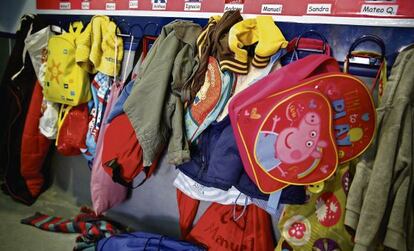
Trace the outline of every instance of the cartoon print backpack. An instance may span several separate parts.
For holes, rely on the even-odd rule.
[[[69,32],[59,35],[51,37],[48,42],[48,52],[47,67],[43,89],[43,93],[46,100],[58,103],[74,106],[87,102],[91,99],[89,74],[79,66],[75,61],[76,43],[76,38],[79,36],[83,26],[81,22],[76,22],[70,25]]]
[[[336,60],[323,55],[313,55],[297,61],[271,74],[235,97],[230,104],[229,108],[230,116],[240,154],[246,171],[262,192],[271,193],[284,187],[288,184],[307,185],[319,183],[329,178],[334,172],[338,163],[344,163],[360,155],[371,143],[375,127],[375,110],[373,102],[368,90],[361,81],[347,74],[335,72],[316,75],[329,69],[335,69]],[[301,76],[305,78],[315,74],[316,76],[295,82]],[[304,71],[302,65],[309,68]]]

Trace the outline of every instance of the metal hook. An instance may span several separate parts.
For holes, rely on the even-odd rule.
[[[120,37],[131,37],[131,34],[129,33],[130,27],[129,23],[124,19],[123,19],[118,23],[114,21],[116,20],[113,20],[116,26],[116,35]],[[120,33],[121,31],[121,24],[126,24],[126,25],[128,28],[128,33],[124,34],[126,33]]]
[[[297,38],[294,48],[294,50],[313,52],[318,52],[324,54],[325,54],[326,50],[326,46],[328,43],[326,38],[321,34],[317,31],[312,29],[303,33]],[[302,49],[298,48],[300,39],[306,36],[310,35],[314,35],[320,38],[323,42],[323,46],[322,51],[314,49]]]
[[[154,31],[153,35],[157,35],[159,31],[159,25],[158,23],[150,22],[146,24],[143,29],[143,34],[146,35],[150,35],[146,33],[147,31],[147,27],[152,26],[150,25],[155,25],[155,33]]]
[[[379,37],[375,35],[369,34],[368,35],[364,35],[356,39],[351,45],[349,49],[347,57],[349,58],[352,57],[352,53],[361,43],[368,42],[368,41],[373,42],[379,46],[381,50],[381,61],[384,59],[385,55],[385,45],[383,40]]]
[[[136,37],[140,38],[144,36],[144,30],[140,24],[138,23],[131,25],[129,30],[129,34],[134,35],[132,36]],[[141,33],[139,36],[136,36],[133,32],[133,31],[135,27],[138,27]]]

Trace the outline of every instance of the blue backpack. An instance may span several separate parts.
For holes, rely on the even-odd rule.
[[[98,242],[96,250],[99,251],[115,251],[119,250],[126,251],[171,251],[175,250],[180,251],[203,251],[207,249],[199,247],[188,242],[178,240],[168,237],[156,234],[147,233],[141,232],[135,232],[133,233],[129,233],[117,235],[102,239]]]

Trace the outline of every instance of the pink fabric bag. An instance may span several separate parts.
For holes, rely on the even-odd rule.
[[[115,80],[113,82],[111,87],[106,109],[103,116],[102,124],[98,138],[96,148],[96,154],[92,166],[91,189],[91,193],[93,208],[96,214],[99,215],[119,204],[125,200],[128,192],[126,187],[113,181],[111,176],[106,172],[103,166],[102,159],[103,146],[105,133],[109,125],[107,119],[113,107],[116,103],[123,88],[129,67],[128,66],[132,58],[130,58],[134,36],[130,42],[129,50],[124,59],[125,61],[123,65],[123,73],[121,82],[116,76],[116,67],[114,71]],[[118,37],[115,38],[115,45],[117,42]],[[115,49],[115,59],[117,52]]]
[[[99,215],[105,212],[111,208],[119,204],[125,200],[127,196],[127,188],[119,184],[115,183],[102,166],[102,153],[104,137],[107,126],[108,128],[107,118],[113,106],[116,102],[124,84],[118,83],[113,83],[105,112],[103,118],[101,130],[98,137],[96,155],[92,166],[91,189],[93,208],[96,214]]]

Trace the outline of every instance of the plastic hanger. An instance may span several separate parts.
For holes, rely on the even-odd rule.
[[[141,39],[141,49],[143,52],[145,57],[147,52],[149,49],[150,43],[156,40],[156,36],[148,35],[152,33],[147,33],[147,28],[151,26],[155,26],[155,29],[153,33],[154,35],[158,34],[159,26],[157,23],[149,22],[143,27],[138,23],[132,25],[130,28],[129,32],[139,39]],[[135,36],[134,29],[138,28],[140,32],[140,34]],[[135,58],[134,61],[134,65],[135,65],[139,58]]]
[[[159,24],[152,22],[148,22],[150,23],[145,24],[145,26],[141,26],[141,24],[137,23],[130,26],[129,29],[129,34],[134,35],[135,37],[140,39],[144,37],[145,36],[154,36],[158,34],[159,28]],[[155,28],[153,32],[149,32],[148,29],[148,27],[155,26]],[[140,31],[139,35],[133,32],[137,29]]]
[[[157,23],[150,22],[148,23],[144,26],[143,31],[145,35],[151,35],[155,36],[158,35],[159,31],[159,24]],[[153,33],[148,33],[147,28],[151,26],[155,26],[155,29]]]

